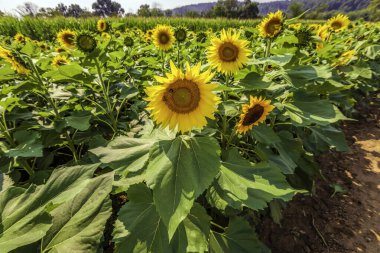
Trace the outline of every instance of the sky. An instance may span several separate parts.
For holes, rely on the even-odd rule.
[[[217,0],[116,0],[116,2],[119,2],[125,10],[127,12],[136,12],[140,5],[144,4],[148,4],[152,7],[156,3],[162,9],[171,9],[182,6],[191,4],[200,3],[213,2]],[[86,7],[91,10],[91,4],[96,0],[0,0],[0,10],[13,13],[17,6],[21,5],[25,2],[31,2],[35,3],[38,7],[55,7],[59,3],[64,3],[65,5],[69,5],[73,3],[78,4],[82,7]],[[255,0],[255,2],[267,2],[271,0]]]

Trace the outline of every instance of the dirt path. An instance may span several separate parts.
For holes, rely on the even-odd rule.
[[[268,218],[261,224],[259,232],[261,239],[271,248],[273,253],[348,253],[355,252],[380,253],[380,112],[379,106],[372,104],[370,108],[360,109],[360,117],[358,122],[346,122],[343,127],[349,144],[352,151],[348,153],[331,152],[318,158],[323,175],[326,180],[317,180],[316,196],[298,196],[290,202],[285,211],[281,226],[275,224]],[[345,189],[345,193],[338,193],[332,197],[333,191],[332,184],[340,185]]]

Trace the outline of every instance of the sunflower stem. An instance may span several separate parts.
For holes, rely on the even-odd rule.
[[[267,38],[267,43],[266,48],[264,53],[264,57],[266,58],[270,56],[270,51],[272,43],[272,39],[270,37],[268,40]],[[267,63],[265,63],[263,68],[264,74],[265,72],[267,67]]]
[[[164,52],[165,51],[161,50],[162,65],[162,72],[163,76],[165,72],[165,57]]]
[[[178,49],[177,62],[177,66],[180,66],[180,52],[181,46],[180,42],[176,42],[178,43]]]

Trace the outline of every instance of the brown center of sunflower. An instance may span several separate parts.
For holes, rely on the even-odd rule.
[[[191,81],[187,80],[178,80],[170,85],[166,90],[163,97],[163,100],[170,109],[175,112],[180,113],[189,113],[193,111],[197,108],[200,101],[200,92],[197,84]]]
[[[338,21],[334,21],[331,25],[331,27],[335,30],[340,29],[342,27],[342,23]]]
[[[67,62],[65,60],[61,59],[59,59],[58,61],[57,59],[56,65],[61,66],[66,65]]]
[[[253,124],[259,120],[263,114],[264,112],[264,107],[263,107],[260,105],[256,104],[251,108],[249,108],[244,117],[242,124],[244,126],[248,126]]]
[[[66,34],[63,36],[63,40],[66,41],[64,42],[70,45],[73,45],[74,43],[74,39],[75,39],[74,35],[70,34]]]
[[[159,40],[161,44],[167,44],[169,42],[169,38],[168,34],[164,33],[160,33],[159,36]]]
[[[281,25],[282,27],[281,21],[278,19],[272,19],[269,21],[268,22],[266,26],[266,29],[265,29],[267,33],[271,35],[276,35],[281,29]]]
[[[227,43],[222,44],[219,49],[219,56],[222,61],[228,62],[232,62],[236,60],[238,56],[239,50],[235,45],[229,42],[225,42]]]
[[[105,29],[105,23],[101,22],[100,25],[100,29],[103,30]]]

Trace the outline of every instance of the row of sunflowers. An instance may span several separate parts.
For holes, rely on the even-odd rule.
[[[158,24],[154,29],[143,31],[138,28],[112,24],[109,20],[101,19],[97,22],[97,33],[86,30],[62,29],[52,41],[34,40],[20,33],[11,37],[3,35],[0,47],[0,216],[0,247],[2,252],[66,252],[68,248],[75,252],[149,252],[156,253],[207,252],[218,253],[271,252],[258,238],[254,229],[262,217],[270,216],[280,224],[281,211],[296,194],[314,194],[316,178],[321,176],[314,156],[332,150],[344,152],[349,150],[340,127],[341,121],[355,119],[355,105],[378,90],[380,82],[380,25],[376,23],[351,22],[345,15],[339,15],[321,24],[300,23],[298,19],[288,19],[280,10],[264,18],[257,27],[226,28],[219,31],[209,30],[193,32],[183,26],[174,27]]]

